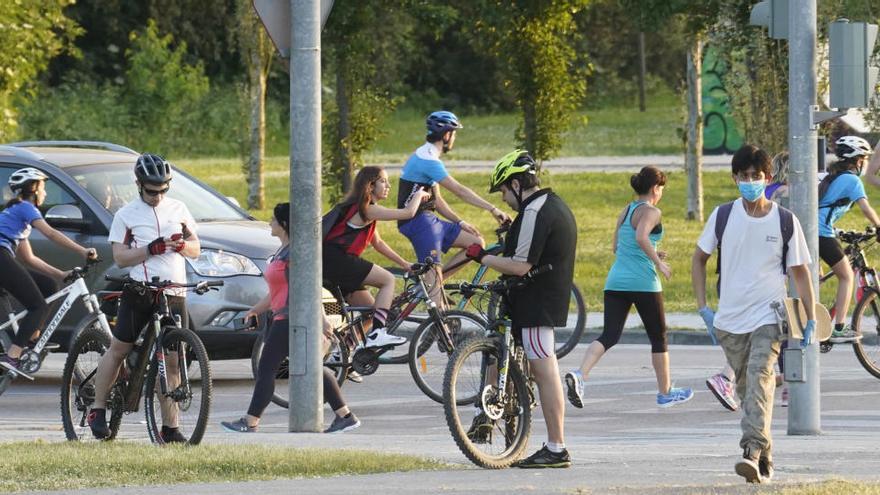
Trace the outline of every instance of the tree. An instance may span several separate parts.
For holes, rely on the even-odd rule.
[[[575,15],[587,5],[588,0],[523,0],[516,2],[497,0],[468,1],[462,8],[466,17],[475,19],[474,39],[497,58],[506,84],[513,92],[521,112],[521,119],[515,137],[537,160],[549,159],[561,146],[561,135],[568,127],[574,113],[580,106],[586,94],[586,78],[589,72],[589,65],[575,47],[582,38],[575,21]]]
[[[251,0],[239,0],[236,14],[238,22],[236,32],[240,50],[247,73],[247,82],[246,87],[250,111],[248,126],[249,143],[247,157],[244,167],[248,189],[247,204],[250,209],[265,209],[264,165],[266,130],[266,103],[267,79],[271,65],[274,48],[254,11]]]
[[[0,2],[0,140],[6,141],[11,138],[17,126],[16,112],[13,103],[14,98],[20,95],[35,78],[47,67],[50,60],[59,53],[73,50],[73,41],[81,32],[80,26],[64,15],[63,9],[67,6],[73,4],[75,0],[47,0],[40,2],[22,2],[6,1]]]

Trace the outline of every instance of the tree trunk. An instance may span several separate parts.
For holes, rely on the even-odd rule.
[[[247,205],[249,209],[265,209],[264,159],[265,151],[265,105],[267,74],[263,69],[266,64],[259,43],[254,43],[248,55],[249,60],[248,77],[250,110],[249,129],[249,150],[246,168],[247,172]]]
[[[639,106],[640,112],[646,112],[646,66],[645,43],[645,39],[644,32],[640,31],[638,37],[638,46],[639,70],[638,80],[639,102]]]
[[[338,111],[337,134],[337,145],[340,153],[336,154],[338,162],[334,168],[341,174],[340,180],[343,194],[348,193],[352,186],[355,165],[352,161],[351,138],[351,107],[349,97],[348,83],[344,73],[345,61],[340,59],[336,71],[336,102]]]
[[[692,220],[703,221],[703,196],[701,176],[702,170],[703,126],[701,98],[701,73],[703,40],[701,35],[697,33],[687,54],[687,100],[688,108],[687,131],[687,145],[685,165],[688,180],[687,197],[686,220]]]

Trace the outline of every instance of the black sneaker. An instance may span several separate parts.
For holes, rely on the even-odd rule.
[[[558,453],[551,452],[545,445],[534,454],[513,464],[512,467],[523,468],[567,468],[571,466],[571,460],[568,451],[565,449]]]
[[[227,431],[237,433],[252,433],[258,430],[258,426],[250,426],[246,420],[247,419],[243,417],[233,422],[227,421],[223,421],[219,424]]]
[[[20,360],[17,358],[13,358],[7,355],[2,355],[4,356],[0,356],[0,367],[4,368],[6,371],[14,376],[21,376],[31,381],[35,380],[32,376],[26,373],[20,369]]]
[[[347,417],[334,416],[334,420],[328,428],[323,432],[328,434],[343,433],[358,428],[361,424],[360,420],[351,412]]]
[[[759,459],[760,451],[745,447],[743,454],[743,459],[736,463],[735,468],[735,472],[744,478],[749,483],[761,483],[761,474],[759,466]]]
[[[492,431],[494,427],[494,421],[489,418],[486,414],[481,411],[475,416],[467,433],[467,436],[473,443],[480,444],[490,443]]]
[[[763,481],[767,481],[771,480],[774,474],[774,468],[772,460],[769,456],[764,456],[762,455],[759,460],[758,464],[759,468],[759,471]]]
[[[169,444],[172,443],[179,443],[184,444],[188,442],[188,439],[180,432],[178,428],[170,428],[163,425],[160,435],[162,439],[163,443]]]
[[[111,433],[106,421],[106,414],[105,409],[92,409],[87,416],[87,423],[91,430],[93,435],[96,439],[103,440],[110,437]]]

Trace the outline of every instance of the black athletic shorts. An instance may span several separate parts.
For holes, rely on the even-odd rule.
[[[341,289],[344,296],[363,288],[363,283],[373,266],[371,262],[367,261],[360,257],[345,252],[342,247],[325,243],[323,247],[323,277],[324,287],[334,293],[337,287]]]
[[[156,293],[147,290],[143,295],[127,288],[122,291],[117,312],[116,324],[112,328],[112,334],[117,340],[127,343],[134,343],[142,330],[157,309],[154,301]],[[172,314],[180,315],[183,327],[188,326],[188,316],[185,303],[185,297],[173,296],[168,295],[167,300]]]
[[[819,236],[819,254],[821,259],[831,268],[846,256],[840,243],[836,238]]]

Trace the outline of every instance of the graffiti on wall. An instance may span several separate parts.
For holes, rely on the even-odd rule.
[[[705,154],[728,154],[733,153],[741,147],[743,142],[729,105],[729,96],[723,84],[723,76],[727,69],[727,64],[718,55],[717,50],[708,45],[704,51],[704,57],[702,65],[702,99],[704,131],[703,150]]]

